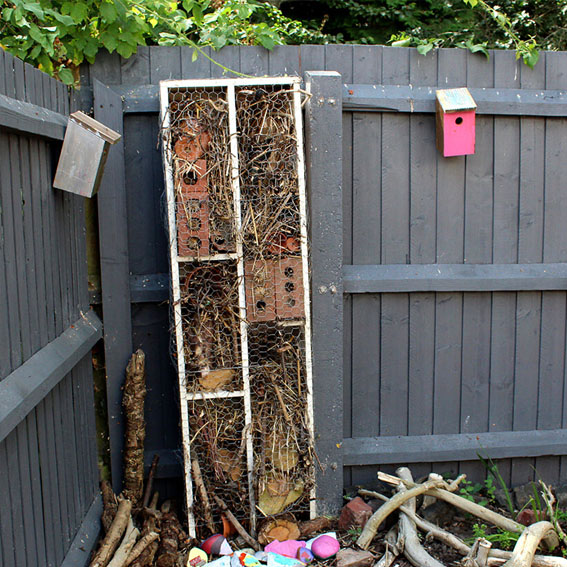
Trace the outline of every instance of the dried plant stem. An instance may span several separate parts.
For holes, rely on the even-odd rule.
[[[214,494],[213,496],[218,506],[222,509],[229,520],[233,525],[242,538],[254,549],[258,552],[261,548],[258,542],[248,534],[248,533],[236,518],[232,512],[228,508],[224,501]]]
[[[199,463],[197,458],[193,458],[191,463],[192,467],[193,479],[198,490],[203,504],[204,514],[207,525],[212,535],[216,531],[211,510],[211,506],[206,487],[203,480]]]

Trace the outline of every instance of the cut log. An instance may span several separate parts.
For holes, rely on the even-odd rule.
[[[398,523],[400,535],[404,542],[404,556],[416,567],[444,567],[444,565],[431,556],[422,546],[417,535],[416,527],[412,519],[401,510]],[[413,481],[411,474],[408,468],[402,467],[397,470],[397,474],[402,478],[409,481]],[[414,496],[406,502],[406,506],[414,515],[416,508],[416,501]],[[398,488],[400,494],[406,493],[410,491],[401,483]]]
[[[129,554],[134,546],[139,535],[139,530],[134,525],[131,516],[130,516],[127,528],[121,543],[117,549],[111,561],[109,562],[108,567],[124,567]]]
[[[297,540],[300,536],[300,530],[297,524],[293,521],[286,519],[268,519],[263,522],[261,528],[258,533],[258,542],[263,545],[266,545],[276,540],[280,541],[293,540]]]
[[[124,486],[123,495],[132,502],[134,508],[138,507],[141,503],[143,491],[144,471],[144,443],[145,437],[144,402],[146,394],[145,375],[145,356],[143,351],[139,349],[132,356],[127,367],[122,404],[124,409],[125,421],[124,468]]]
[[[171,510],[171,504],[167,501],[162,505],[161,512],[162,512],[160,526],[161,526],[160,539],[156,563],[156,567],[175,567],[177,562],[179,545],[179,540],[182,533],[182,528],[175,512]]]
[[[331,519],[324,516],[312,519],[304,522],[300,522],[299,527],[300,533],[300,537],[305,538],[314,534],[321,532],[328,531],[331,525]]]
[[[512,557],[505,563],[505,567],[531,567],[535,553],[540,543],[549,533],[554,531],[553,525],[547,521],[543,521],[534,523],[525,529],[516,544],[512,553]]]
[[[126,499],[121,499],[119,503],[117,512],[113,522],[92,562],[90,567],[106,567],[113,556],[127,527],[131,515],[132,505],[130,501]]]

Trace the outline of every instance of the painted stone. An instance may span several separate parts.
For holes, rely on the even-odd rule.
[[[275,553],[291,558],[297,558],[298,550],[305,546],[306,544],[304,541],[288,540],[282,542],[275,540],[270,543],[264,548],[266,552],[271,552]]]
[[[206,552],[201,549],[197,548],[192,548],[189,552],[187,563],[187,567],[202,567],[208,563],[208,557]]]
[[[338,540],[328,535],[321,535],[312,543],[311,548],[313,555],[319,559],[325,560],[335,555],[339,551],[340,547]]]
[[[201,547],[204,551],[210,555],[231,555],[233,551],[228,542],[221,534],[216,534],[211,536],[201,543]]]
[[[314,556],[312,552],[306,547],[301,547],[297,552],[297,557],[302,563],[306,564],[306,565],[310,563],[314,560]]]

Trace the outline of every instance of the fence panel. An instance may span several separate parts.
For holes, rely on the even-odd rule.
[[[1,165],[0,314],[0,476],[4,498],[0,513],[0,564],[13,566],[62,565],[89,510],[97,507],[98,479],[90,349],[100,336],[100,322],[89,310],[82,198],[52,189],[52,178],[70,107],[70,98],[66,87],[0,50],[0,161]],[[89,546],[77,541],[84,548],[83,555],[88,554]]]
[[[344,484],[374,481],[377,468],[409,464],[417,475],[435,470],[462,471],[478,478],[486,473],[476,462],[478,451],[497,457],[504,477],[514,484],[533,479],[533,466],[552,483],[567,480],[566,445],[558,441],[566,423],[564,323],[567,301],[564,273],[566,213],[560,180],[564,166],[565,89],[567,53],[543,53],[534,72],[516,60],[514,52],[492,52],[489,60],[462,50],[432,50],[425,58],[412,49],[375,46],[281,46],[268,53],[254,47],[232,47],[211,54],[218,62],[236,71],[260,74],[304,73],[311,70],[339,71],[344,85],[342,123],[332,127],[342,132],[342,222],[332,228],[341,231],[344,282],[343,341],[343,368],[322,379],[343,387],[334,393],[343,403]],[[163,78],[205,78],[221,76],[224,70],[201,56],[193,63],[190,48],[141,48],[133,58],[123,62],[118,55],[103,54],[84,73],[83,106],[93,106],[91,82],[98,78],[123,98],[127,253],[122,259],[130,273],[133,344],[154,353],[148,358],[147,461],[157,452],[162,456],[160,477],[180,476],[178,417],[171,409],[176,406],[175,376],[167,348],[168,308],[166,245],[162,224],[162,169],[156,142],[159,134],[157,84]],[[468,85],[478,102],[476,156],[441,158],[435,147],[434,89]],[[312,249],[314,269],[324,272],[329,250]],[[122,375],[109,376],[109,388],[119,391]],[[322,346],[314,357],[327,354]],[[517,441],[524,430],[525,443]]]

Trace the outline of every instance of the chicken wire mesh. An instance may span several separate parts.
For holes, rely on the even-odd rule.
[[[165,131],[166,184],[172,193],[168,199],[173,272],[176,335],[182,404],[187,403],[183,437],[187,437],[185,467],[190,469],[189,514],[200,536],[227,524],[219,498],[247,528],[254,532],[256,512],[269,516],[291,511],[305,517],[309,512],[314,479],[314,454],[309,413],[310,389],[309,334],[305,301],[307,243],[301,229],[302,195],[300,187],[296,92],[293,82],[273,84],[249,85],[218,81],[206,86],[174,83],[161,93]]]

